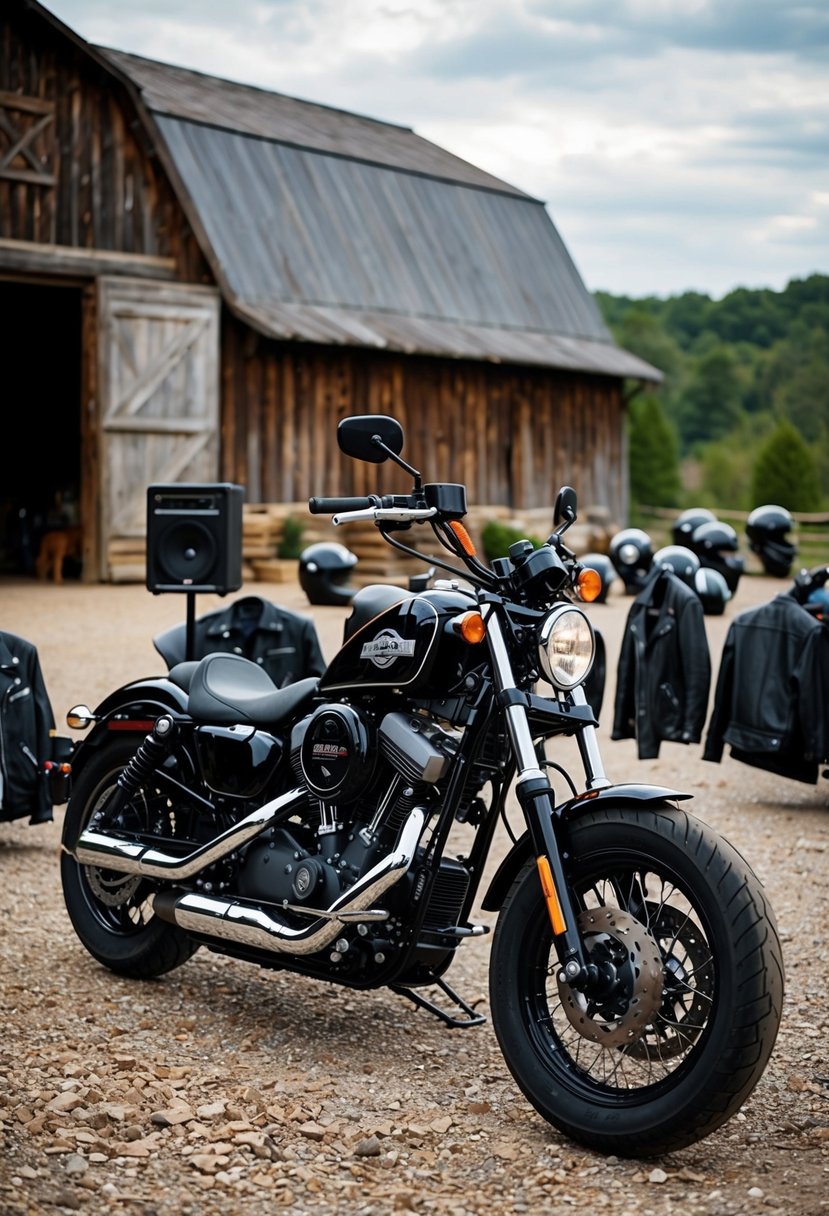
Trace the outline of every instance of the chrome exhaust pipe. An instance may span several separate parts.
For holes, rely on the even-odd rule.
[[[174,892],[163,892],[151,897],[154,912],[162,919],[173,923],[186,931],[273,952],[306,955],[325,948],[341,935],[343,924],[359,921],[359,912],[367,912],[366,919],[378,919],[378,912],[370,906],[409,869],[426,820],[423,808],[414,807],[404,825],[394,852],[382,859],[349,889],[341,894],[324,913],[301,928],[294,928],[276,918],[277,906],[267,910],[260,905],[193,893],[176,896]]]
[[[93,866],[121,873],[139,875],[170,881],[185,880],[239,848],[267,828],[284,813],[300,806],[307,797],[307,791],[302,787],[297,787],[262,806],[210,841],[183,857],[169,854],[144,844],[125,841],[93,829],[82,832],[74,848],[68,851],[79,864]]]

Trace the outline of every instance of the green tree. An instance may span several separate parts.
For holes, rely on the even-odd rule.
[[[822,505],[817,463],[813,454],[794,426],[786,420],[781,420],[761,448],[754,466],[751,507],[773,502],[792,511],[819,511]]]
[[[652,393],[632,399],[629,409],[629,460],[631,500],[634,505],[675,506],[679,500],[681,487],[679,471],[678,446],[676,434],[666,415],[658,397]]]
[[[691,449],[695,444],[721,438],[735,427],[740,418],[744,388],[738,364],[730,347],[719,343],[695,362],[691,376],[677,406],[680,434],[685,451]]]
[[[752,500],[754,468],[759,451],[775,424],[770,415],[744,416],[736,428],[722,439],[703,446],[699,453],[699,499],[713,510],[724,509],[749,511],[754,504]]]
[[[615,336],[619,344],[629,351],[650,363],[663,373],[666,388],[669,392],[681,380],[684,367],[684,358],[676,342],[666,331],[658,319],[645,309],[640,307],[630,309],[614,329]]]

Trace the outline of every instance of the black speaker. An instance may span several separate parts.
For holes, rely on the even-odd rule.
[[[146,540],[147,568],[146,585],[151,592],[211,592],[221,595],[236,591],[242,586],[242,510],[244,487],[231,483],[197,484],[182,483],[166,485],[150,485],[147,491],[147,533]]]

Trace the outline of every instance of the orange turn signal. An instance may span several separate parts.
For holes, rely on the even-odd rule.
[[[540,855],[537,859],[537,867],[546,904],[553,932],[557,936],[564,932],[566,927],[557,894],[549,862],[546,856]]]
[[[586,602],[594,602],[598,597],[602,588],[602,580],[600,575],[595,569],[589,568],[584,568],[579,574],[577,580],[577,590],[581,599]]]
[[[463,550],[466,555],[472,557],[476,556],[476,548],[469,534],[463,524],[455,520],[451,520],[448,525],[451,530],[459,542]]]
[[[479,644],[486,635],[486,626],[480,612],[470,611],[455,619],[453,623],[460,636],[469,644]]]

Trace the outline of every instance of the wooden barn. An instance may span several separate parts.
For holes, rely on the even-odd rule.
[[[83,524],[83,576],[88,582],[125,578],[122,556],[143,535],[147,484],[233,480],[245,486],[247,503],[298,503],[313,495],[408,489],[399,471],[340,460],[335,425],[347,413],[381,411],[399,417],[408,436],[404,456],[433,480],[464,481],[471,502],[520,509],[548,506],[560,481],[576,486],[581,502],[605,506],[616,521],[625,517],[624,396],[626,386],[660,379],[655,369],[615,345],[542,203],[419,137],[409,129],[88,44],[34,0],[5,0],[0,17],[0,328],[4,350],[0,394],[4,432],[3,540],[6,568],[29,568],[38,530],[73,515]]]

